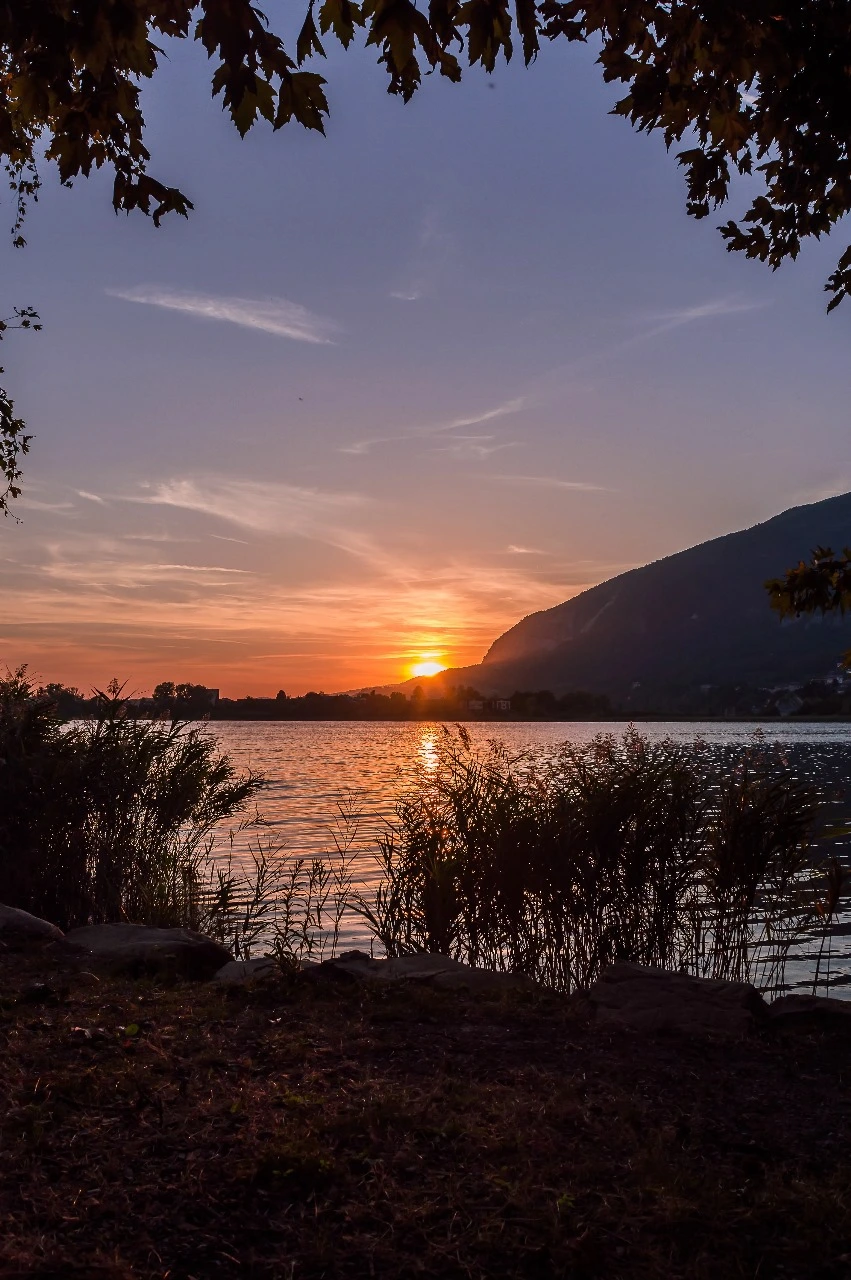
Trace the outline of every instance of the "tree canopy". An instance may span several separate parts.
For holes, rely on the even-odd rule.
[[[542,40],[588,41],[597,52],[604,79],[624,88],[614,110],[643,132],[660,131],[685,171],[688,213],[700,219],[728,201],[736,177],[758,173],[762,180],[745,214],[719,228],[728,248],[776,267],[797,255],[804,239],[826,235],[851,208],[851,15],[846,0],[715,0],[711,3],[650,0],[430,0],[422,9],[411,0],[310,0],[286,44],[251,0],[5,0],[0,9],[0,150],[15,199],[14,240],[22,246],[26,204],[39,195],[39,162],[56,165],[63,184],[107,166],[114,174],[113,203],[116,211],[142,210],[157,223],[169,212],[187,216],[193,205],[188,194],[159,180],[150,170],[140,87],[157,72],[166,38],[199,39],[213,65],[212,90],[242,136],[261,118],[276,130],[293,121],[323,133],[328,110],[325,79],[316,69],[329,37],[347,47],[358,37],[375,50],[390,92],[408,101],[432,71],[458,82],[465,65],[491,71],[518,50],[526,65],[535,60]],[[851,291],[851,246],[826,282],[830,311]],[[9,485],[22,445],[2,420],[0,465]]]
[[[851,548],[846,547],[838,555],[830,547],[818,547],[813,550],[809,561],[801,561],[778,578],[768,580],[765,584],[772,606],[782,617],[830,613],[837,612],[844,614],[851,606]],[[846,668],[851,668],[851,650],[847,650],[841,657]]]
[[[794,615],[836,612],[844,613],[851,605],[851,549],[845,548],[841,554],[835,554],[832,548],[815,548],[808,563],[802,560],[779,578],[769,580],[766,584],[772,606],[784,617]]]

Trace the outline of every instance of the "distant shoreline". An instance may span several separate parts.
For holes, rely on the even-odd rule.
[[[697,724],[775,724],[779,725],[838,724],[851,724],[851,715],[820,716],[740,716],[680,715],[659,713],[655,714],[615,714],[605,717],[502,716],[463,714],[448,716],[431,715],[398,717],[340,716],[293,717],[279,716],[177,715],[175,719],[187,723],[268,724],[277,723],[310,724],[361,723],[368,724],[403,724],[407,723],[428,724],[480,723],[491,724],[581,724],[620,725],[660,723]],[[83,720],[95,718],[92,713],[67,717],[71,719]],[[164,718],[143,714],[134,718],[146,720]]]

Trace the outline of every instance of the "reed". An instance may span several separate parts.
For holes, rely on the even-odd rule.
[[[632,729],[619,738],[603,733],[586,746],[565,745],[548,761],[524,752],[513,757],[497,742],[477,752],[462,729],[444,732],[434,768],[422,768],[411,790],[399,800],[395,820],[380,839],[381,878],[372,896],[355,903],[388,956],[415,951],[440,951],[473,965],[521,972],[552,988],[565,991],[587,988],[609,963],[627,961],[720,978],[756,981],[764,990],[779,990],[790,945],[818,920],[827,928],[837,909],[842,882],[835,869],[826,896],[812,836],[819,810],[815,788],[796,779],[772,750],[759,745],[722,764],[704,744],[653,743]]]
[[[275,955],[284,968],[294,967],[306,960],[319,962],[337,955],[346,924],[356,919],[355,865],[358,859],[361,827],[360,796],[353,790],[341,794],[330,832],[331,847],[323,856],[308,858],[292,853],[282,839],[256,837],[249,849],[250,865],[234,856],[234,842],[239,830],[230,832],[227,857],[209,855],[207,882],[200,897],[202,929],[230,948],[236,958],[247,960],[258,946]]]
[[[200,926],[205,912],[206,882],[214,834],[224,821],[249,803],[262,783],[257,775],[240,775],[209,734],[174,723],[128,719],[121,688],[114,684],[99,698],[99,719],[63,728],[49,700],[37,694],[23,669],[0,680],[0,865],[3,901],[56,922],[64,928],[82,924],[126,920],[150,924]]]

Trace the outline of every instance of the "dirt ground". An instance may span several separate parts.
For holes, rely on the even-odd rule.
[[[759,1031],[739,1041],[654,1036],[597,1028],[583,999],[515,993],[486,999],[414,986],[380,988],[293,976],[230,991],[203,984],[167,986],[109,978],[0,955],[0,1087],[3,1097],[0,1174],[0,1277],[204,1280],[208,1277],[290,1280],[430,1277],[604,1280],[851,1277],[851,1036],[847,1033]]]

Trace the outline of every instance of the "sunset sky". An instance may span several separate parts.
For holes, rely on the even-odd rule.
[[[423,659],[453,665],[478,661],[493,639],[527,612],[550,606],[622,570],[850,487],[851,302],[828,319],[822,286],[846,240],[811,247],[778,274],[726,252],[714,216],[699,224],[685,217],[683,180],[660,139],[640,137],[606,113],[613,102],[588,49],[547,47],[533,67],[469,73],[460,87],[432,77],[409,106],[387,95],[374,52],[334,53],[329,64],[331,115],[327,136],[259,127],[242,143],[209,94],[209,69],[199,48],[178,46],[146,94],[153,173],[187,192],[197,207],[189,221],[115,217],[106,175],[61,190],[51,174],[29,221],[27,250],[2,247],[5,305],[35,305],[45,332],[9,336],[2,346],[8,388],[36,434],[16,523],[0,521],[0,667],[28,663],[37,677],[89,687],[117,675],[141,693],[163,679],[200,681],[231,695],[345,689],[400,681]],[[292,7],[270,4],[271,23]]]

